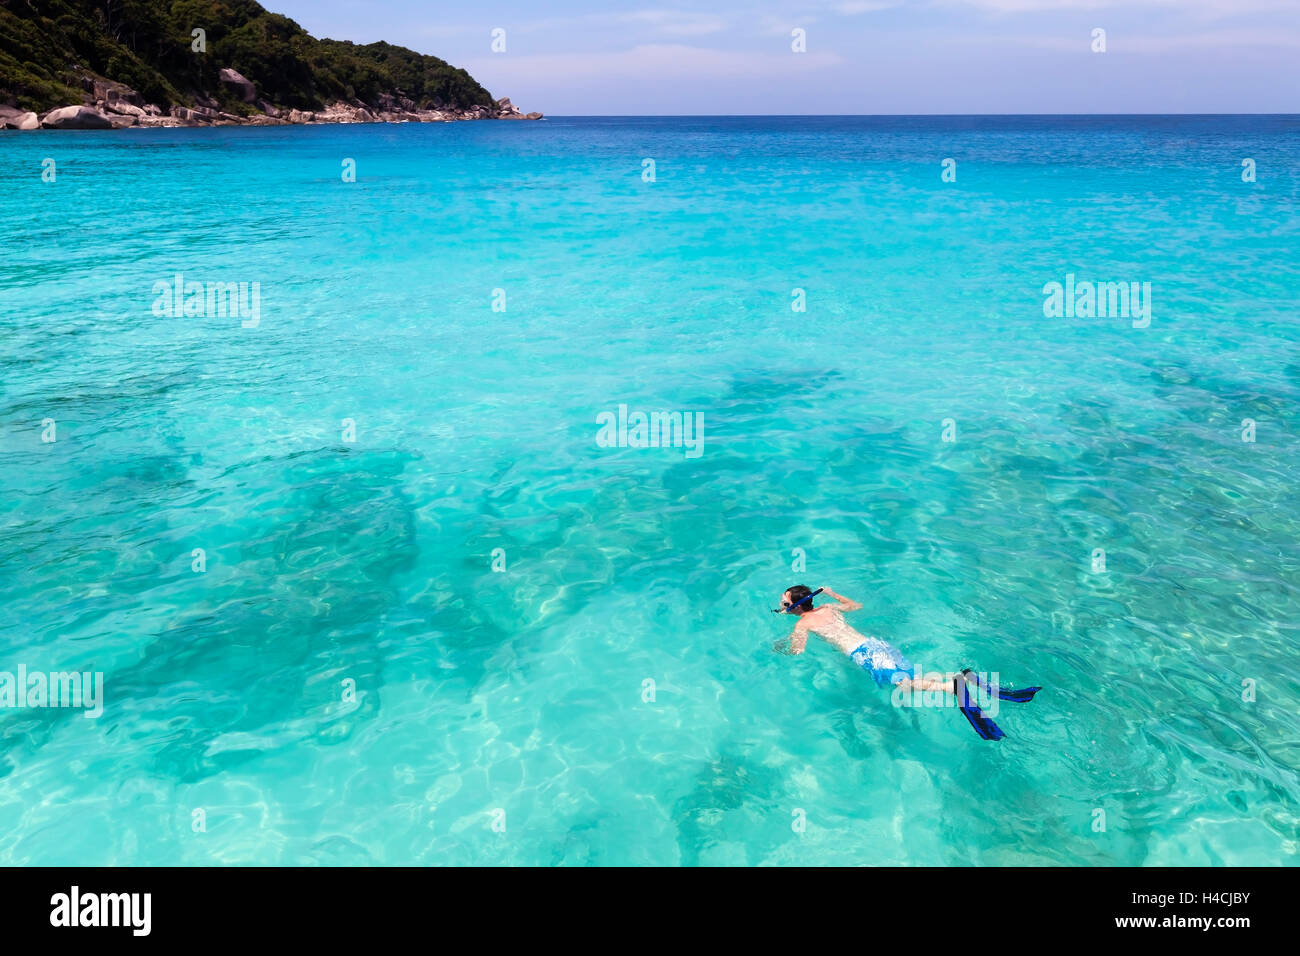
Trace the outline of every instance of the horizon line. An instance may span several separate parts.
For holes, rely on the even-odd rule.
[[[1045,112],[1023,113],[883,113],[855,114],[851,113],[819,114],[752,113],[618,113],[544,114],[543,119],[558,118],[801,118],[887,118],[910,117],[941,117],[945,118],[968,117],[986,118],[993,117],[1152,117],[1187,116],[1192,117],[1253,116],[1300,117],[1300,112],[1255,111],[1251,112],[1145,112],[1099,113],[1071,112],[1057,113]]]

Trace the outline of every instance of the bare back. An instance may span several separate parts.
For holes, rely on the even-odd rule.
[[[798,627],[806,629],[834,646],[846,654],[851,654],[853,650],[865,643],[867,639],[848,624],[840,610],[832,605],[824,605],[800,616]]]

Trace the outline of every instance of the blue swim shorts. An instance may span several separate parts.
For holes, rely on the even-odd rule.
[[[864,643],[851,652],[849,656],[853,662],[871,674],[874,681],[881,687],[895,686],[906,679],[914,679],[914,666],[898,651],[882,641],[871,643]]]

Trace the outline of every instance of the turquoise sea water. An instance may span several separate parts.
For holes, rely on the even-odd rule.
[[[106,706],[97,720],[72,709],[0,708],[0,862],[7,864],[1288,864],[1300,852],[1300,550],[1300,155],[1297,117],[1045,118],[565,119],[518,123],[6,134],[0,144],[0,671],[102,671]],[[970,666],[1047,688],[1032,705],[1001,707],[1004,742],[981,742],[954,709],[899,709],[844,657],[816,640],[801,658],[773,652],[791,623],[767,612],[790,584],[828,585],[866,605],[850,619],[932,670]],[[704,452],[598,445],[596,415],[619,408],[700,412]],[[1122,318],[1044,317],[1044,284],[1081,280],[1151,283],[1150,327]],[[155,282],[259,282],[261,319],[154,314]]]

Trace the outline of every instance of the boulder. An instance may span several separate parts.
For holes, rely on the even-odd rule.
[[[215,118],[215,114],[209,115],[211,111],[198,107],[192,109],[174,105],[171,109],[171,116],[182,121],[193,124],[210,122]]]
[[[115,81],[89,76],[81,76],[81,82],[83,87],[100,108],[122,102],[142,107],[144,101],[140,94],[124,84]]]
[[[287,117],[290,123],[301,124],[311,122],[315,117],[315,113],[308,111],[302,111],[295,109],[291,109]]]
[[[0,105],[0,129],[28,130],[40,128],[39,120],[35,113],[10,106]]]
[[[256,89],[254,84],[232,68],[221,68],[219,75],[220,82],[239,95],[244,103],[253,103],[256,99]]]
[[[50,111],[41,120],[41,126],[48,129],[108,129],[113,127],[113,123],[103,114],[91,108],[83,106],[68,106]]]
[[[314,121],[324,123],[350,124],[355,123],[375,123],[375,117],[366,106],[358,101],[352,104],[342,101],[338,101],[328,105],[325,109],[314,114]]]
[[[497,100],[497,107],[504,111],[517,111],[513,106],[509,98],[507,96]]]
[[[530,120],[539,120],[543,118],[543,114],[540,112],[528,112],[524,117],[525,119]]]
[[[128,88],[111,88],[107,90],[106,99],[111,109],[118,104],[124,104],[139,107],[143,106],[143,98],[136,92]]]
[[[315,121],[323,123],[349,123],[353,121],[354,108],[339,101],[326,106],[323,110],[310,114]]]
[[[113,128],[124,128],[136,125],[139,119],[137,116],[112,113],[107,116]]]
[[[255,103],[259,109],[268,116],[274,118],[280,117],[282,113],[279,109],[272,104],[264,100],[259,100]]]
[[[136,117],[140,117],[146,115],[146,111],[140,107],[124,101],[111,102],[107,105],[106,109],[111,112],[123,115],[128,115]]]

